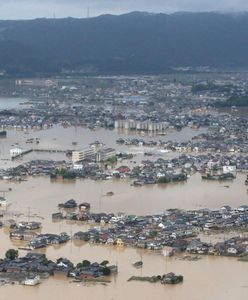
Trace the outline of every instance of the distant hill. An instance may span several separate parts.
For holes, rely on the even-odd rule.
[[[118,16],[107,15],[86,19],[42,19],[19,21],[0,21],[0,70],[6,70],[9,74],[56,73],[65,70],[73,70],[85,72],[126,73],[158,73],[166,71],[172,67],[195,66],[205,66],[226,68],[239,67],[248,67],[248,13],[236,14],[204,13],[179,13],[170,15],[162,14],[152,14],[135,12]]]

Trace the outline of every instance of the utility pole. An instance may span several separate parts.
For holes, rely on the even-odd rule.
[[[101,213],[102,205],[102,188],[100,189],[99,200],[99,213]]]
[[[30,207],[28,207],[28,223],[30,220]]]

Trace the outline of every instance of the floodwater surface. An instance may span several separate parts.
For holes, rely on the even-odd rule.
[[[18,294],[18,299],[46,299],[50,300],[61,299],[88,299],[119,300],[134,299],[166,299],[215,300],[219,299],[228,300],[234,299],[245,300],[248,295],[248,264],[238,261],[234,258],[212,257],[204,257],[198,261],[181,261],[175,257],[169,258],[163,257],[160,252],[147,251],[131,248],[119,248],[112,246],[91,245],[78,241],[70,241],[66,245],[49,247],[38,251],[46,254],[48,258],[55,260],[60,257],[66,257],[75,263],[86,259],[99,262],[106,259],[114,264],[118,263],[119,271],[117,276],[111,278],[112,282],[107,285],[95,284],[71,283],[69,279],[60,275],[45,280],[38,287],[6,286],[1,287],[0,299],[6,300]],[[163,186],[150,186],[138,188],[131,186],[129,181],[101,181],[79,180],[71,183],[51,182],[49,178],[42,177],[30,178],[26,182],[18,183],[0,182],[0,190],[6,190],[9,186],[13,190],[5,194],[9,202],[8,211],[22,212],[22,216],[15,218],[19,221],[29,219],[41,221],[43,225],[42,232],[59,233],[65,231],[71,235],[80,230],[85,230],[89,225],[70,221],[52,222],[51,217],[52,212],[58,211],[57,204],[74,197],[78,202],[87,201],[91,203],[92,211],[116,212],[121,211],[132,214],[148,214],[162,211],[168,208],[177,207],[187,209],[191,209],[204,207],[217,208],[225,204],[236,206],[247,203],[247,196],[244,184],[245,174],[239,174],[237,179],[229,184],[229,188],[224,187],[222,183],[202,181],[200,175],[194,175],[184,184],[175,184]],[[132,275],[141,276],[149,276],[162,274],[172,272],[184,275],[184,281],[181,285],[172,286],[142,282],[126,282]],[[2,258],[7,249],[18,246],[17,241],[13,244],[10,240],[6,229],[0,229],[0,236],[1,241],[0,254]],[[145,267],[138,270],[132,267],[132,263],[142,258]],[[115,194],[111,197],[103,196],[110,190]],[[25,251],[20,251],[20,256],[25,255]]]
[[[111,278],[112,282],[108,285],[71,283],[69,279],[63,276],[55,276],[43,281],[41,285],[34,287],[26,287],[19,285],[0,286],[0,300],[12,299],[29,300],[33,299],[44,300],[75,300],[81,299],[104,300],[125,300],[129,299],[156,300],[168,299],[175,300],[187,299],[194,300],[246,300],[248,296],[248,263],[238,262],[236,258],[213,257],[205,257],[197,261],[181,261],[175,257],[169,258],[163,257],[160,252],[145,251],[132,248],[118,248],[111,246],[90,245],[79,241],[70,241],[66,245],[58,246],[53,246],[37,251],[45,253],[49,259],[55,260],[60,257],[65,257],[76,263],[84,259],[101,262],[106,259],[114,264],[118,264],[119,271],[118,275]],[[79,202],[90,202],[92,212],[124,212],[128,214],[144,215],[158,213],[170,208],[195,209],[206,208],[217,209],[224,205],[236,207],[243,204],[248,204],[247,190],[244,184],[246,174],[238,174],[237,179],[226,183],[214,181],[202,181],[200,174],[196,174],[183,183],[137,187],[132,186],[128,179],[99,181],[88,180],[64,181],[52,181],[47,177],[35,177],[21,183],[4,181],[0,181],[0,189],[7,199],[8,203],[7,210],[8,215],[3,219],[13,218],[18,221],[27,220],[37,220],[42,222],[42,232],[57,233],[65,231],[72,236],[75,232],[87,229],[90,225],[70,221],[52,222],[51,214],[58,211],[58,204],[72,198]],[[32,137],[40,137],[40,144],[32,147],[60,149],[81,148],[96,140],[100,140],[108,146],[116,148],[123,151],[132,150],[132,147],[122,146],[117,146],[115,140],[120,136],[117,132],[100,129],[93,132],[83,128],[71,128],[63,129],[58,125],[50,130],[27,133],[14,131],[8,131],[8,138],[0,140],[1,167],[20,163],[37,158],[48,158],[55,159],[53,155],[41,154],[33,154],[13,163],[3,159],[9,159],[9,149],[14,146],[20,146],[26,149],[32,146],[25,143],[26,139]],[[161,275],[169,272],[184,275],[184,283],[173,286],[140,282],[126,282],[132,275],[143,276]],[[9,231],[4,227],[0,231],[0,258],[10,248],[19,246],[18,242],[12,243],[9,238]],[[182,140],[196,134],[186,128],[181,134],[171,133],[174,137]],[[144,264],[143,268],[138,270],[132,267],[132,263],[142,259]],[[174,139],[169,134],[164,137],[156,137],[156,139]],[[111,191],[115,193],[110,198],[105,194]],[[56,159],[64,159],[64,155],[60,154]],[[20,251],[20,256],[25,255],[25,251]],[[72,142],[77,142],[77,146],[72,146]],[[147,135],[145,139],[153,139]],[[121,137],[128,137],[124,133]]]

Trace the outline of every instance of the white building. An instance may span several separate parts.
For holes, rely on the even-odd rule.
[[[83,169],[83,165],[78,163],[74,163],[73,165],[73,169],[76,170],[82,170]]]
[[[76,163],[81,161],[88,160],[94,158],[94,157],[96,153],[96,148],[94,147],[89,147],[78,151],[73,151],[72,154],[72,159],[73,163]]]
[[[18,155],[22,154],[23,150],[20,148],[12,148],[14,149],[10,149],[10,156],[13,157],[17,156]]]
[[[39,284],[40,282],[40,278],[38,275],[33,277],[27,278],[25,279],[24,284],[25,285],[30,286],[34,286]]]
[[[126,120],[116,120],[115,123],[115,127],[116,129],[135,130],[149,131],[152,132],[152,131],[156,132],[161,132],[167,129],[168,127],[168,123],[166,122],[158,122],[144,121]]]
[[[0,197],[0,207],[6,207],[7,206],[7,202],[5,198],[4,197]]]
[[[236,173],[236,166],[223,166],[223,174],[234,173]]]
[[[81,164],[78,163],[87,160],[93,160],[97,162],[105,161],[106,160],[116,155],[116,151],[115,150],[111,148],[99,147],[93,145],[89,147],[78,151],[73,151],[72,154],[72,160],[74,168],[75,170],[75,168],[79,170],[79,169],[83,168]]]

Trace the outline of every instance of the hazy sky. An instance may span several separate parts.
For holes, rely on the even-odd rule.
[[[69,16],[76,17],[87,17],[87,8],[89,7],[90,16],[94,16],[102,14],[119,14],[134,11],[139,11],[160,12],[169,13],[179,11],[248,11],[248,0],[0,0],[0,19],[27,19],[41,17],[53,17],[54,13],[58,17],[65,17]]]

